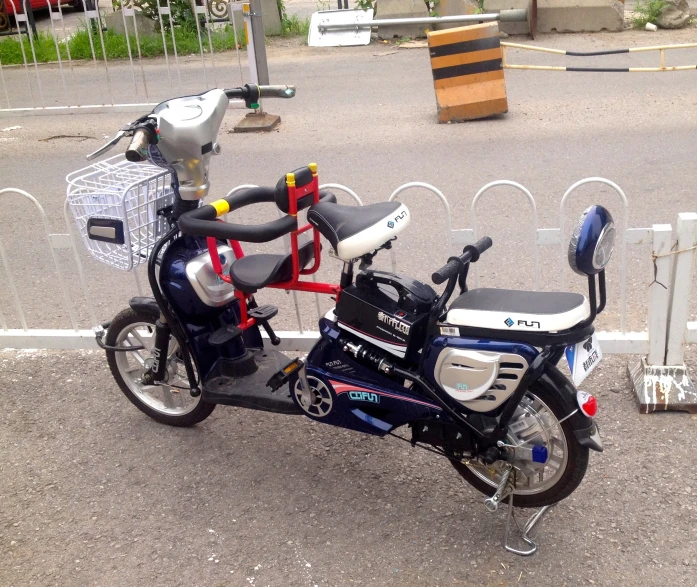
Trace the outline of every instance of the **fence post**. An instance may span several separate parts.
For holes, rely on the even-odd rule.
[[[652,250],[654,259],[654,279],[650,286],[649,313],[648,322],[649,346],[648,365],[665,365],[665,356],[667,337],[668,314],[670,299],[670,270],[672,265],[670,256],[665,256],[670,253],[672,242],[672,225],[660,224],[653,226],[653,246]]]
[[[694,264],[697,242],[697,213],[679,213],[676,229],[677,235],[677,249],[673,274],[668,336],[668,342],[666,360],[666,365],[682,365],[685,345],[686,327],[689,315],[689,304],[692,288]]]
[[[697,213],[681,213],[678,217],[676,232],[677,243],[672,251],[673,240],[665,225],[654,226],[653,254],[655,265],[655,279],[651,286],[649,309],[649,338],[650,352],[648,360],[642,358],[635,366],[628,369],[641,412],[648,413],[660,410],[679,410],[697,413],[697,391],[691,381],[683,360],[687,331],[687,324],[697,242]],[[672,265],[672,279],[668,279]]]

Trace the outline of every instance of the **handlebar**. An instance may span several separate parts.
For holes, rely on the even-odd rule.
[[[216,221],[218,217],[245,206],[265,202],[274,202],[274,188],[261,188],[251,188],[201,206],[180,216],[178,224],[182,233],[194,236],[213,237],[225,240],[237,240],[245,242],[267,242],[284,235],[297,228],[297,219],[290,216],[285,216],[277,220],[261,225],[241,225]]]
[[[259,86],[254,84],[248,84],[242,87],[223,90],[229,99],[240,99],[244,100],[246,106],[256,108],[258,101],[262,98],[291,98],[295,96],[296,91],[294,86],[280,85]]]
[[[138,127],[135,131],[132,139],[126,151],[125,156],[128,161],[133,162],[141,162],[147,160],[148,156],[148,145],[152,142],[153,134],[149,128],[145,127]]]
[[[439,285],[451,278],[457,276],[468,263],[478,261],[480,255],[490,248],[493,244],[491,237],[483,237],[473,245],[467,245],[463,250],[463,255],[452,257],[448,259],[448,263],[432,274],[432,280],[435,284]]]
[[[130,136],[133,132],[133,138],[126,152],[126,158],[133,163],[147,160],[148,151],[147,147],[149,143],[155,143],[152,129],[148,128],[144,130],[141,125],[152,115],[146,115],[123,127],[111,140],[94,152],[86,156],[86,160],[92,160],[104,154],[112,148],[125,136]],[[295,86],[279,85],[259,86],[255,84],[248,84],[242,87],[223,90],[228,99],[242,99],[247,107],[256,109],[259,107],[258,103],[261,98],[293,98],[296,93]]]
[[[276,220],[260,225],[242,225],[216,221],[218,217],[246,206],[259,203],[270,202],[275,202],[275,188],[267,187],[250,188],[199,207],[181,215],[178,220],[179,229],[184,234],[195,236],[212,237],[224,240],[233,240],[256,243],[268,242],[298,229],[297,218],[289,215],[284,216]],[[320,201],[324,201],[328,198],[333,201],[334,195],[327,193],[320,197]]]

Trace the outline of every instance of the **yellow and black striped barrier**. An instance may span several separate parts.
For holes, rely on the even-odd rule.
[[[500,41],[497,22],[428,33],[428,41],[434,84],[438,107],[439,122],[465,121],[506,113],[508,109],[504,74],[503,69],[514,69],[547,71],[639,73],[697,70],[697,65],[666,66],[666,51],[697,48],[697,43],[651,46],[588,52],[570,51]],[[513,64],[507,61],[507,49],[526,50],[575,57],[591,57],[653,51],[660,52],[660,62],[658,67],[586,67]]]
[[[428,32],[428,42],[439,116],[439,122],[463,121],[486,117],[507,112],[508,108],[504,75],[502,67],[503,57],[497,23],[487,23],[433,32]]]

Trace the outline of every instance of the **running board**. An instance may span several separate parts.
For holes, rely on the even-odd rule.
[[[204,381],[202,388],[202,398],[204,402],[234,406],[263,411],[286,414],[303,414],[291,397],[288,386],[284,386],[274,392],[267,384],[272,377],[292,362],[283,353],[270,349],[250,350],[241,359],[230,359],[222,358],[217,361]]]

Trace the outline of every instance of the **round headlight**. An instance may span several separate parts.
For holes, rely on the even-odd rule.
[[[568,260],[571,267],[576,273],[584,275],[594,275],[603,270],[609,261],[614,247],[616,233],[612,217],[608,210],[601,206],[595,205],[586,209],[581,216],[571,236],[568,253]]]

